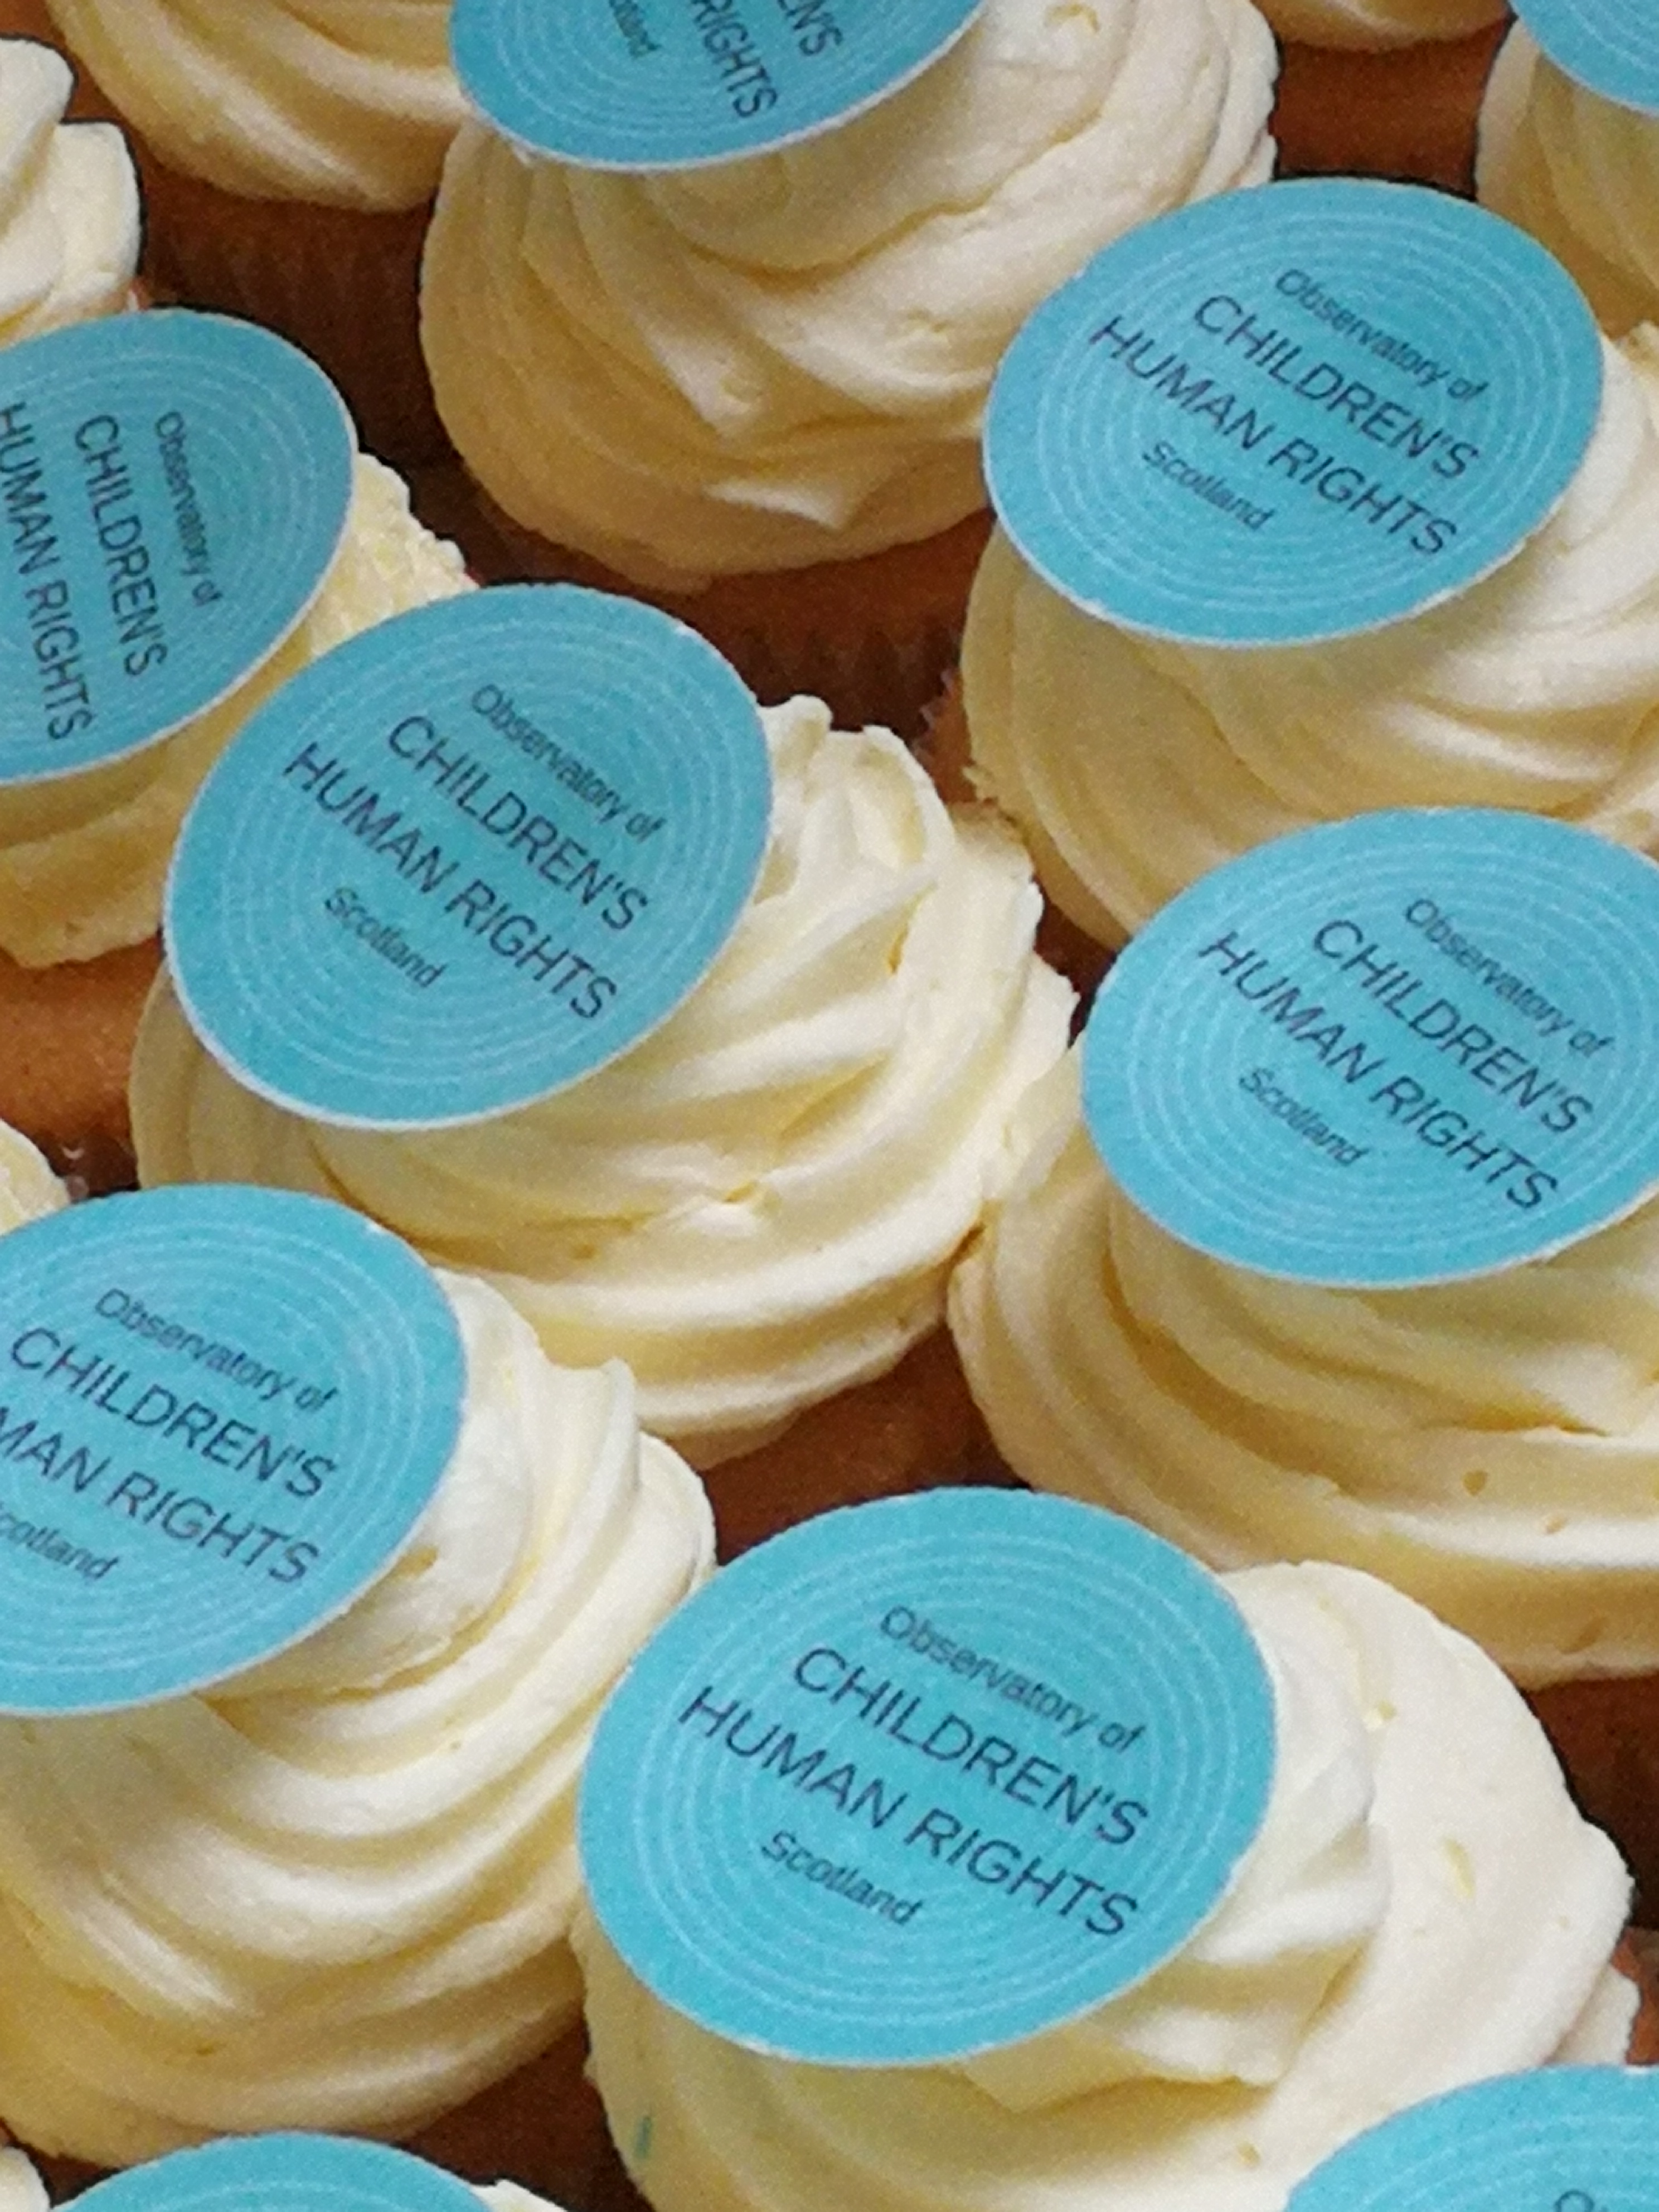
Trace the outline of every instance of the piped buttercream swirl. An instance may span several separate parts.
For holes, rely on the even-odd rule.
[[[446,149],[466,112],[449,56],[449,0],[47,0],[53,18],[71,51],[85,63],[117,108],[166,165],[242,197],[388,212],[416,208],[434,191]]]
[[[0,1122],[0,1234],[58,1210],[68,1203],[68,1193],[32,1142],[4,1122]]]
[[[1612,1986],[1607,1963],[1626,1909],[1628,1881],[1613,1847],[1575,1813],[1543,1736],[1516,1694],[1478,1650],[1388,1587],[1337,1566],[1270,1567],[1226,1578],[1273,1669],[1279,1703],[1279,1775],[1264,1828],[1229,1899],[1186,1951],[1139,1988],[1076,2027],[966,2066],[853,2072],[774,2060],[720,2040],[653,1999],[584,1915],[579,1925],[596,2076],[617,2140],[656,2212],[1085,2212],[1107,2203],[1147,2212],[1280,2212],[1291,2185],[1346,2139],[1402,2106],[1484,2075],[1543,2064],[1565,2046],[1610,2061],[1624,2056],[1636,1993]]]
[[[770,842],[756,894],[710,972],[670,1021],[616,1062],[542,1103],[465,1128],[396,1134],[328,1127],[287,1114],[235,1085],[197,1043],[168,987],[151,1001],[136,1054],[131,1099],[142,1177],[149,1183],[227,1180],[276,1184],[341,1198],[395,1229],[433,1260],[483,1273],[532,1320],[551,1356],[576,1365],[620,1356],[639,1376],[643,1419],[704,1462],[763,1442],[807,1407],[887,1371],[941,1319],[946,1274],[1003,1173],[1008,1123],[1019,1094],[1064,1052],[1073,994],[1031,950],[1041,904],[1023,850],[987,809],[949,812],[906,749],[885,732],[840,732],[816,700],[763,711],[775,776]]]
[[[183,819],[209,769],[252,714],[297,671],[356,634],[395,615],[471,588],[458,550],[426,531],[411,515],[407,489],[395,474],[375,459],[359,455],[344,538],[317,600],[291,636],[223,702],[156,745],[112,764],[36,784],[0,787],[0,949],[27,968],[85,959],[149,939],[159,927],[165,876]]]
[[[574,1831],[577,1782],[601,1703],[637,1648],[712,1567],[712,1519],[697,1480],[669,1448],[640,1432],[627,1370],[555,1369],[519,1316],[482,1284],[444,1278],[466,1346],[468,1392],[459,1442],[434,1502],[397,1565],[343,1615],[276,1660],[200,1694],[110,1716],[0,1723],[0,2118],[36,2148],[120,2166],[219,2134],[284,2128],[401,2135],[462,2100],[542,2049],[575,2012],[579,1984],[567,1939],[579,1887]]]
[[[43,46],[20,40],[0,40],[0,346],[128,307],[140,250],[140,205],[136,171],[120,131],[112,124],[63,123],[72,87],[71,73],[61,56]]]
[[[933,537],[984,505],[978,441],[989,385],[1003,352],[1030,311],[1109,240],[1159,213],[1268,176],[1273,152],[1266,128],[1276,66],[1272,37],[1249,0],[992,0],[956,49],[917,82],[848,125],[780,153],[674,174],[626,177],[534,158],[477,124],[462,132],[450,155],[428,243],[423,284],[423,336],[441,411],[467,465],[495,501],[525,526],[647,584],[687,587],[716,576],[843,560]]]
[[[1659,849],[1659,331],[1645,328],[1607,353],[1603,406],[1586,460],[1556,512],[1505,567],[1446,604],[1379,630],[1314,646],[1254,650],[1201,647],[1136,635],[1084,612],[1031,571],[1000,532],[992,541],[974,588],[963,647],[963,689],[977,782],[1023,829],[1048,893],[1098,943],[1118,945],[1188,884],[1249,848],[1319,822],[1407,805],[1504,806],[1557,817],[1645,850]]]
[[[1659,1564],[1659,1403],[1650,1348],[1659,1335],[1659,1204],[1548,1258],[1465,1282],[1382,1292],[1329,1289],[1254,1274],[1188,1249],[1134,1206],[1109,1177],[1082,1126],[1073,1060],[1027,1101],[1025,1166],[951,1285],[951,1323],[975,1395],[1009,1464],[1032,1483],[1111,1505],[1218,1566],[1311,1557],[1346,1561],[1412,1593],[1528,1683],[1659,1671],[1659,1620],[1651,1600]]]

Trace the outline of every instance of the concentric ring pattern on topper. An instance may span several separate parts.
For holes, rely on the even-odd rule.
[[[165,909],[169,957],[185,1011],[205,1044],[239,1080],[295,1112],[356,1126],[430,1127],[483,1118],[546,1096],[617,1057],[667,1018],[702,979],[729,939],[757,882],[770,825],[771,768],[757,704],[727,663],[690,630],[639,603],[574,588],[528,586],[470,594],[401,617],[358,637],[295,678],[247,726],[207,779],[176,850]]]
[[[1492,2080],[1413,2108],[1363,2136],[1340,2152],[1293,2193],[1288,2212],[1659,2212],[1659,2169],[1652,2152],[1659,2122],[1659,2077],[1650,2069],[1545,2067],[1541,2071]]]
[[[457,68],[467,94],[498,129],[538,152],[583,166],[629,171],[690,168],[775,150],[848,121],[911,82],[958,42],[987,3],[981,0],[455,0],[452,38]]]
[[[1069,1500],[949,1490],[837,1513],[804,1525],[736,1562],[676,1615],[641,1656],[605,1711],[584,1778],[579,1827],[585,1873],[600,1923],[634,1972],[678,2011],[732,2041],[802,2060],[857,2066],[937,2063],[1012,2043],[1084,2014],[1155,1972],[1214,1911],[1261,1827],[1275,1759],[1273,1692],[1260,1654],[1232,1601],[1203,1569],[1138,1528]]]
[[[341,544],[350,502],[356,442],[344,404],[321,371],[287,342],[251,325],[186,311],[115,317],[33,339],[0,354],[0,469],[9,557],[0,564],[0,785],[29,782],[97,767],[145,748],[211,708],[246,679],[289,635],[314,601]]]
[[[1659,8],[1655,0],[1519,0],[1516,13],[1545,52],[1570,76],[1618,105],[1649,113],[1659,113]]]
[[[467,1382],[458,1326],[435,1277],[399,1240],[341,1206],[291,1194],[207,1185],[115,1197],[28,1224],[0,1240],[0,1712],[46,1715],[143,1705],[214,1684],[285,1649],[337,1615],[391,1565],[431,1500],[454,1452]]]
[[[298,2133],[224,2140],[179,2152],[111,2177],[86,2191],[83,2202],[98,2212],[477,2212],[477,2197],[456,2178],[399,2149],[359,2141]]]
[[[1285,837],[1214,872],[1165,908],[1124,951],[1098,998],[1084,1043],[1085,1113],[1097,1151],[1133,1202],[1188,1245],[1260,1273],[1375,1289],[1468,1278],[1544,1255],[1626,1214],[1659,1185],[1659,867],[1584,831],[1525,814],[1451,809],[1370,815]]]
[[[1176,212],[1113,245],[1036,313],[1006,356],[993,392],[987,431],[987,472],[999,518],[1025,561],[1080,608],[1139,631],[1221,647],[1305,643],[1376,629],[1448,599],[1504,563],[1547,519],[1581,465],[1599,413],[1603,360],[1593,317],[1573,282],[1541,246],[1486,210],[1426,190],[1361,180],[1308,180],[1225,196]]]

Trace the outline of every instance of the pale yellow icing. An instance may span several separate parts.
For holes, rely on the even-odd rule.
[[[63,1207],[69,1201],[66,1191],[36,1147],[28,1139],[3,1122],[0,1122],[0,1234]]]
[[[1303,647],[1222,651],[1139,637],[1084,613],[1036,576],[999,533],[975,581],[963,654],[964,698],[978,783],[1023,829],[1048,892],[1097,942],[1118,944],[1190,882],[1252,846],[1318,822],[1400,805],[1489,805],[1550,814],[1647,850],[1659,848],[1659,332],[1645,328],[1607,353],[1602,413],[1584,464],[1555,514],[1504,568],[1443,606],[1367,635]]]
[[[1659,1203],[1551,1258],[1466,1282],[1405,1291],[1331,1290],[1255,1275],[1189,1250],[1130,1204],[1108,1177],[1079,1121],[1074,1061],[1028,1100],[1024,1130],[1032,1147],[1017,1183],[951,1284],[951,1321],[977,1401],[1007,1462],[1030,1482],[1113,1506],[1222,1567],[1278,1559],[1335,1559],[1383,1577],[1477,1640],[1524,1683],[1659,1670],[1659,1395],[1651,1351],[1659,1336]]]
[[[1489,84],[1481,118],[1476,190],[1481,201],[1535,236],[1563,262],[1583,289],[1604,328],[1617,335],[1659,315],[1659,118],[1621,107],[1573,81],[1540,52],[1530,35],[1517,24],[1504,44]]]
[[[646,1042],[548,1102],[465,1128],[401,1135],[330,1127],[289,1115],[236,1085],[201,1049],[167,986],[151,1000],[136,1054],[131,1097],[141,1174],[147,1183],[229,1180],[283,1185],[340,1197],[392,1226],[433,1259],[484,1273],[532,1321],[551,1356],[578,1365],[620,1356],[639,1376],[643,1419],[704,1463],[763,1441],[806,1407],[886,1371],[941,1319],[946,1273],[1002,1173],[1008,1119],[1021,1091],[1064,1051],[1073,994],[1031,951],[1040,904],[1024,852],[986,809],[951,815],[905,748],[884,732],[838,732],[816,700],[763,712],[776,782],[771,839],[757,891],[717,963],[680,1010]]]
[[[398,1565],[344,1614],[285,1655],[209,1692],[108,1717],[0,1723],[0,2119],[36,2148],[124,2165],[215,2134],[286,2128],[401,2135],[465,2099],[544,2047],[575,2013],[579,1983],[567,1939],[579,1887],[573,1831],[578,1779],[600,1704],[640,1644],[711,1569],[714,1532],[701,1485],[673,1452],[638,1430],[631,1380],[621,1366],[580,1373],[551,1367],[521,1319],[482,1284],[444,1279],[466,1343],[469,1389],[460,1441],[436,1499]]]
[[[933,536],[983,506],[978,438],[989,384],[1002,354],[1030,310],[1109,241],[1160,212],[1268,176],[1273,152],[1266,128],[1276,66],[1272,36],[1249,0],[993,0],[956,50],[915,83],[850,125],[779,154],[678,174],[629,178],[534,159],[477,125],[462,132],[450,156],[428,243],[423,283],[424,339],[441,413],[466,463],[497,503],[530,529],[659,586],[845,559]]]
[[[449,0],[46,0],[59,32],[123,115],[166,165],[246,198],[297,201],[384,213],[413,208],[432,196],[447,149],[466,112],[448,55]]]
[[[0,40],[0,346],[128,307],[140,248],[140,209],[137,173],[119,129],[106,124],[63,124],[72,87],[71,73],[61,57],[44,46],[19,40]]]
[[[160,744],[111,765],[37,784],[0,788],[0,949],[28,968],[88,958],[151,937],[158,927],[166,872],[184,816],[209,769],[250,715],[291,676],[337,644],[392,616],[470,588],[459,553],[414,520],[402,480],[376,460],[359,455],[345,537],[318,599],[295,633],[231,696]]]
[[[1507,11],[1506,0],[1257,0],[1268,21],[1282,37],[1316,46],[1379,50],[1463,37],[1499,21]]]
[[[1281,1770],[1266,1825],[1231,1897],[1186,1952],[1133,1993],[1073,2028],[966,2067],[845,2071],[774,2060],[720,2040],[650,1997],[583,1913],[578,1924],[596,2075],[615,2137],[656,2212],[1281,2212],[1291,2185],[1343,2142],[1395,2110],[1472,2080],[1543,2064],[1563,2051],[1606,2063],[1624,2056],[1636,1993],[1611,1983],[1608,1960],[1627,1909],[1628,1881],[1613,1847],[1575,1813],[1542,1734],[1516,1693],[1478,1650],[1388,1587],[1338,1566],[1267,1567],[1227,1578],[1276,1676]],[[1125,2022],[1139,2046],[1133,2070],[1122,2064]]]
[[[49,2199],[37,2173],[21,2152],[8,2148],[0,2150],[0,2212],[47,2212]]]

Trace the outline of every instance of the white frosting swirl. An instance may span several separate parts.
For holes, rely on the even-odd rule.
[[[775,2061],[720,2041],[653,2000],[583,1915],[578,1925],[596,2075],[615,2136],[657,2212],[1281,2212],[1289,2187],[1340,2144],[1395,2110],[1476,2078],[1545,2063],[1594,2015],[1603,2061],[1624,2055],[1636,1993],[1613,2000],[1606,1977],[1626,1907],[1629,1883],[1613,1846],[1575,1813],[1542,1735],[1516,1693],[1476,1650],[1388,1587],[1337,1566],[1266,1568],[1228,1578],[1273,1668],[1279,1697],[1280,1773],[1265,1827],[1231,1896],[1189,1948],[1135,1992],[1077,2028],[967,2067],[853,2072]]]
[[[1406,805],[1504,806],[1553,815],[1646,850],[1659,848],[1659,332],[1646,328],[1607,354],[1603,410],[1585,462],[1553,518],[1504,568],[1442,606],[1372,633],[1315,646],[1256,650],[1203,648],[1138,636],[1084,613],[1029,570],[1001,534],[993,539],[975,586],[963,647],[963,687],[977,782],[1025,832],[1046,890],[1097,942],[1119,944],[1183,887],[1245,849],[1316,823]]]
[[[1257,0],[1265,15],[1281,37],[1315,46],[1377,50],[1459,39],[1497,23],[1507,13],[1507,0]]]
[[[1336,1291],[1255,1275],[1188,1249],[1130,1204],[1107,1176],[1079,1121],[1074,1061],[1027,1102],[1027,1164],[951,1285],[951,1323],[975,1395],[1008,1462],[1028,1480],[1124,1511],[1217,1565],[1313,1557],[1342,1560],[1385,1577],[1480,1642],[1517,1679],[1529,1682],[1658,1671],[1659,1399],[1650,1352],[1659,1335],[1659,1202],[1551,1258],[1466,1282],[1405,1291]]]
[[[342,1617],[279,1658],[205,1693],[106,1717],[0,1723],[0,2117],[35,2148],[119,2166],[217,2134],[289,2128],[401,2135],[462,2100],[542,2049],[575,2010],[579,1985],[567,1938],[579,1887],[573,1834],[576,1784],[601,1702],[636,1650],[712,1566],[712,1523],[700,1484],[669,1448],[640,1433],[625,1369],[576,1373],[551,1367],[521,1319],[482,1284],[449,1277],[444,1285],[463,1328],[470,1385],[460,1440],[438,1497],[397,1565]]]
[[[459,551],[427,532],[411,515],[406,486],[383,464],[360,454],[344,538],[316,603],[287,641],[222,703],[157,745],[113,764],[38,784],[0,788],[0,949],[28,968],[92,957],[151,937],[158,928],[166,873],[183,818],[210,766],[253,712],[297,671],[355,635],[397,614],[471,588]]]
[[[1269,175],[1273,40],[1249,0],[991,0],[964,40],[918,82],[849,125],[775,155],[676,174],[629,178],[535,160],[475,125],[452,150],[428,242],[423,287],[423,333],[441,412],[469,466],[497,503],[530,529],[659,586],[841,560],[929,538],[983,506],[978,438],[989,384],[1004,350],[1032,309],[1109,241],[1158,213]]]
[[[1031,951],[1040,902],[1019,846],[987,810],[948,813],[915,761],[885,732],[837,732],[816,700],[763,711],[776,781],[771,839],[757,892],[710,973],[669,1023],[615,1063],[544,1103],[459,1130],[392,1135],[307,1123],[240,1089],[200,1048],[167,988],[151,1001],[136,1054],[131,1104],[144,1181],[270,1182],[339,1197],[396,1229],[431,1258],[484,1273],[529,1316],[551,1356],[577,1365],[623,1357],[639,1378],[643,1419],[706,1462],[763,1441],[806,1407],[887,1371],[941,1319],[945,1275],[1001,1174],[1007,1123],[1018,1097],[1064,1052],[1073,994]]]
[[[15,2149],[0,2149],[0,2212],[48,2212],[49,2201],[41,2180],[22,2153]]]
[[[1539,239],[1564,263],[1583,288],[1604,328],[1617,335],[1659,315],[1659,118],[1618,106],[1572,80],[1541,53],[1528,33],[1517,24],[1504,44],[1488,86],[1480,125],[1476,191],[1481,201]]]
[[[74,80],[63,58],[43,45],[10,39],[0,40],[0,346],[129,307],[140,247],[140,205],[136,171],[120,131],[112,124],[63,124]]]
[[[449,57],[449,0],[46,0],[58,29],[121,113],[168,167],[243,197],[388,212],[416,207],[434,191],[445,153],[466,111]]]
[[[0,1235],[67,1205],[68,1193],[33,1143],[3,1121],[0,1121]]]

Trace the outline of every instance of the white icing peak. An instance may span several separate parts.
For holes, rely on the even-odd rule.
[[[0,1122],[0,1233],[58,1210],[68,1204],[68,1194],[34,1145],[4,1122]]]
[[[279,1658],[204,1693],[107,1717],[0,1724],[0,2115],[33,2145],[104,2164],[128,2164],[214,2135],[282,2128],[404,2135],[544,2049],[575,2010],[578,1984],[566,1940],[578,1889],[573,1829],[577,1783],[600,1703],[635,1650],[712,1567],[712,1521],[699,1483],[669,1448],[639,1432],[628,1372],[554,1369],[507,1304],[476,1281],[444,1279],[466,1344],[469,1390],[461,1437],[437,1498],[398,1564],[343,1615]]]
[[[1396,806],[1498,805],[1553,815],[1649,851],[1659,847],[1659,335],[1647,329],[1606,351],[1602,413],[1582,469],[1551,519],[1504,568],[1444,605],[1369,634],[1311,647],[1224,651],[1139,637],[1084,613],[1036,576],[999,533],[975,584],[963,648],[964,698],[978,783],[1020,824],[1047,890],[1075,922],[1100,943],[1120,943],[1189,883],[1248,848],[1316,823]]]
[[[951,816],[904,746],[884,732],[837,732],[819,702],[763,710],[775,775],[771,838],[757,892],[710,973],[665,1024],[616,1062],[540,1104],[463,1129],[396,1135],[331,1127],[289,1115],[236,1086],[197,1044],[170,993],[153,1000],[136,1054],[132,1093],[140,1170],[146,1182],[240,1180],[343,1196],[441,1261],[483,1273],[529,1316],[552,1356],[575,1364],[624,1357],[640,1381],[643,1419],[705,1462],[764,1441],[806,1407],[886,1371],[942,1318],[945,1277],[1003,1175],[1007,1122],[1021,1091],[1064,1052],[1073,994],[1031,951],[1040,905],[1017,841],[982,809]]]
[[[119,130],[111,124],[63,124],[72,87],[72,76],[63,58],[46,46],[19,40],[0,40],[0,346],[128,307],[140,247],[140,206],[136,171]]]
[[[450,155],[426,256],[423,332],[441,411],[468,465],[496,502],[532,531],[594,556],[640,581],[665,585],[848,558],[929,538],[983,506],[978,441],[985,401],[1000,358],[1030,313],[1103,246],[1149,217],[1270,174],[1273,41],[1249,0],[991,0],[964,39],[920,80],[853,124],[784,152],[675,175],[628,178],[534,160],[477,125],[463,131]]]
[[[653,2000],[585,1917],[578,1923],[596,2075],[615,2137],[656,2212],[1091,2212],[1106,2203],[1146,2212],[1281,2212],[1290,2186],[1342,2143],[1389,2112],[1464,2082],[1544,2063],[1565,2047],[1606,2063],[1624,2055],[1636,1993],[1613,1990],[1607,1965],[1627,1909],[1628,1883],[1613,1848],[1575,1813],[1540,1731],[1514,1691],[1475,1650],[1385,1585],[1334,1566],[1272,1567],[1227,1578],[1272,1665],[1279,1696],[1280,1773],[1263,1832],[1229,1900],[1178,1960],[1087,2023],[967,2067],[851,2071],[771,2060],[714,2038]]]

